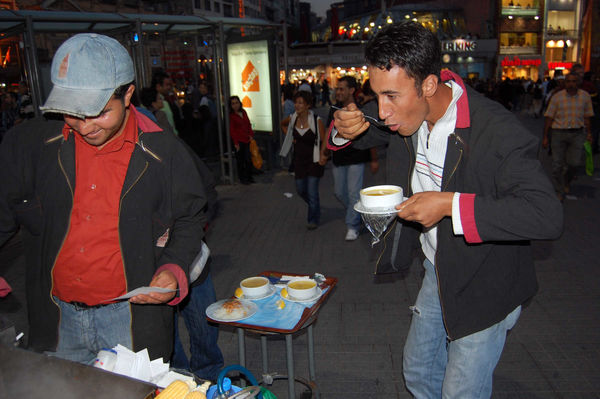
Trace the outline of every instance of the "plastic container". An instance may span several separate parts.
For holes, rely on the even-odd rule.
[[[223,398],[227,398],[242,390],[242,388],[232,385],[230,378],[225,377],[223,380],[223,389],[225,392]],[[207,392],[207,399],[218,399],[219,397],[217,390],[217,385],[212,385]]]
[[[114,349],[102,348],[98,353],[93,365],[94,367],[102,369],[109,371],[113,371],[117,360],[117,353]]]

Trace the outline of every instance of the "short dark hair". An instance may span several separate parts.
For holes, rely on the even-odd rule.
[[[367,96],[376,96],[376,95],[373,91],[370,84],[370,80],[368,79],[364,81],[362,88],[362,93]]]
[[[129,88],[134,82],[132,80],[132,82],[122,85],[116,88],[113,94],[115,100],[116,99],[123,100],[126,93]]]
[[[301,91],[296,92],[293,97],[293,101],[295,102],[298,98],[302,98],[309,106],[310,107],[312,107],[313,103],[313,97],[311,93],[310,92],[301,90]]]
[[[156,102],[157,97],[158,93],[155,87],[146,87],[141,90],[140,97],[140,101],[143,106],[148,109],[152,109],[152,103]]]
[[[346,82],[347,86],[356,90],[358,89],[358,84],[357,79],[352,76],[346,75],[338,79],[338,82]]]
[[[440,76],[441,68],[441,45],[438,39],[431,31],[419,24],[412,22],[399,22],[387,26],[377,33],[367,44],[365,52],[365,57],[368,64],[377,68],[389,70],[395,66],[401,67],[410,78],[414,79],[418,94],[422,94],[421,84],[425,78],[430,75]]]
[[[151,86],[155,88],[157,84],[163,85],[164,80],[170,78],[169,74],[161,70],[156,72],[155,72],[152,77]]]
[[[295,90],[295,88],[294,86],[290,84],[285,84],[287,85],[284,85],[282,90],[283,92],[283,96],[285,100],[293,98]]]

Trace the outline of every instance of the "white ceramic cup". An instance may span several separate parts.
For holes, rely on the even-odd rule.
[[[305,300],[314,297],[317,292],[317,284],[315,280],[307,278],[300,278],[289,281],[286,287],[289,296],[298,300]]]
[[[403,191],[401,187],[393,185],[380,185],[378,186],[373,186],[365,188],[360,191],[360,201],[364,209],[377,208],[392,208],[403,202]]]
[[[269,285],[269,281],[266,277],[256,276],[254,277],[250,277],[245,279],[240,282],[240,287],[244,294],[244,296],[249,298],[254,297],[258,297],[264,295],[268,292]]]

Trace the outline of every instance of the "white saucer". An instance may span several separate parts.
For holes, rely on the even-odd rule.
[[[258,310],[258,306],[254,302],[243,300],[235,299],[241,302],[244,313],[241,317],[219,317],[218,310],[222,307],[223,303],[227,301],[231,301],[233,299],[224,299],[216,302],[210,305],[206,309],[205,314],[212,319],[216,321],[225,322],[233,322],[243,320],[248,318],[255,314]]]
[[[354,210],[358,212],[363,214],[378,215],[391,215],[395,213],[399,212],[399,210],[394,208],[396,207],[395,206],[390,208],[364,208],[360,200],[354,206]]]
[[[288,293],[288,298],[282,298],[291,302],[302,303],[306,303],[314,301],[318,299],[322,295],[322,291],[320,287],[316,287],[317,290],[314,296],[304,299],[296,299],[291,296]]]
[[[267,298],[273,295],[277,290],[275,286],[271,284],[270,283],[266,293],[262,295],[256,296],[249,296],[245,295],[245,294],[240,297],[240,299],[251,300],[259,300]]]

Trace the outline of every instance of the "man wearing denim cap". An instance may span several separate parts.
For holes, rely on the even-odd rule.
[[[128,52],[114,39],[99,34],[78,34],[63,43],[54,56],[51,71],[53,88],[42,109],[46,115],[18,126],[8,133],[0,149],[0,245],[9,239],[21,225],[27,265],[27,297],[30,327],[29,345],[34,349],[79,362],[92,363],[99,349],[120,344],[136,351],[147,348],[151,358],[170,358],[173,336],[173,309],[188,293],[188,268],[200,249],[203,236],[205,197],[203,185],[190,153],[174,135],[166,132],[136,110],[130,101],[134,91],[134,67]],[[119,301],[113,299],[142,286],[167,288],[171,291],[141,294]]]

